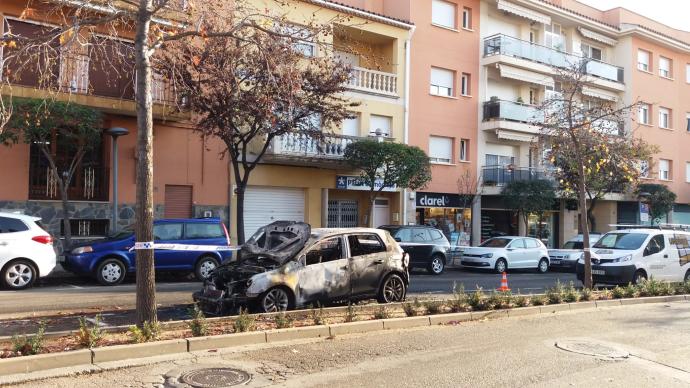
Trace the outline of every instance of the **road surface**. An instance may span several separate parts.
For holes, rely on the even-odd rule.
[[[253,376],[248,386],[313,387],[499,387],[686,387],[690,385],[690,302],[675,302],[666,304],[637,305],[465,323],[460,325],[380,332],[364,335],[339,336],[335,338],[288,343],[276,346],[261,346],[217,352],[202,352],[193,356],[175,355],[170,360],[147,365],[106,371],[96,374],[57,378],[23,384],[19,387],[47,387],[64,388],[129,386],[134,387],[170,387],[176,382],[170,377],[182,372],[211,367],[230,367],[245,370]],[[554,346],[574,339],[578,345],[596,353],[613,349],[628,357],[613,361],[563,350]]]

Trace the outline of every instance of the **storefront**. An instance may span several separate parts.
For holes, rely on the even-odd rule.
[[[335,182],[335,189],[329,189],[327,195],[327,202],[326,217],[324,225],[330,228],[365,226],[369,224],[368,220],[369,214],[369,187],[358,176],[338,175]],[[377,226],[399,223],[400,205],[399,193],[396,187],[387,187],[378,193],[374,201],[373,224]],[[383,181],[377,180],[377,191]]]
[[[472,215],[471,208],[463,208],[461,197],[457,194],[432,193],[428,192],[417,192],[415,197],[416,205],[416,223],[422,225],[428,225],[441,230],[451,243],[451,245],[469,246],[471,242],[471,223]]]
[[[526,226],[523,218],[519,217],[518,212],[511,210],[506,207],[502,196],[482,196],[481,209],[481,238],[482,242],[492,237],[525,235],[531,237],[539,238],[548,248],[557,248],[559,245],[559,222],[560,214],[557,208],[557,203],[554,204],[554,208],[545,212],[540,219],[537,215],[529,215]]]

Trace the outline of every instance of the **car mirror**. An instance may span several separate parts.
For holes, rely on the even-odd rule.
[[[505,249],[508,251],[513,251],[517,248],[509,247]]]
[[[397,242],[402,242],[402,239],[400,237],[396,237],[393,239]]]

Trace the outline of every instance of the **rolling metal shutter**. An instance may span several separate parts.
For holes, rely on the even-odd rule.
[[[251,186],[246,189],[244,209],[245,237],[247,239],[256,232],[258,228],[275,221],[304,221],[304,215],[305,199],[304,190],[293,188],[285,188],[258,186]]]
[[[165,188],[165,213],[164,211],[165,218],[192,218],[192,186],[180,185],[166,185]]]

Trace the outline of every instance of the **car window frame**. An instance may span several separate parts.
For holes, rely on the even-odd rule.
[[[181,240],[184,238],[185,234],[185,227],[184,222],[168,222],[164,223],[154,224],[153,228],[154,234],[153,232],[154,240],[155,241],[168,241]],[[181,226],[180,230],[180,234],[179,237],[175,238],[165,239],[156,239],[155,230],[156,227],[160,227],[169,226],[172,225],[179,225]]]
[[[664,234],[657,234],[653,236],[652,236],[647,243],[643,251],[643,257],[645,257],[661,253],[666,249],[666,245],[665,236]],[[661,237],[661,245],[659,250],[655,252],[649,252],[648,254],[648,249],[651,245],[654,240],[659,237]]]
[[[14,221],[22,225],[23,225],[24,229],[20,230],[11,231],[3,232],[3,228],[0,228],[0,234],[4,234],[2,235],[9,234],[20,233],[29,231],[32,228],[28,225],[22,220],[18,218],[8,217],[2,216],[0,219],[9,220]]]
[[[343,235],[338,235],[336,236],[331,236],[318,240],[307,249],[303,252],[305,253],[300,256],[303,257],[303,263],[304,267],[307,267],[318,264],[322,264],[334,261],[342,260],[347,258],[347,252],[344,251],[344,240]],[[340,259],[331,260],[324,262],[320,260],[318,263],[310,263],[312,264],[307,263],[307,256],[309,252],[317,246],[324,242],[333,239],[340,239]]]
[[[360,232],[358,233],[350,233],[345,236],[347,241],[348,249],[348,253],[347,257],[351,259],[359,257],[371,255],[373,254],[384,253],[388,250],[387,246],[381,238],[377,233],[367,232]],[[376,252],[371,252],[355,256],[352,249],[352,245],[350,242],[350,237],[355,237],[361,235],[372,236],[378,241],[381,246],[383,250]]]
[[[505,247],[508,249],[512,249],[516,250],[520,249],[522,250],[527,249],[524,240],[526,239],[522,238],[516,238],[518,239],[514,239]],[[521,247],[517,247],[513,245],[519,242],[523,245]]]
[[[424,228],[420,227],[418,228],[411,228],[413,231],[411,237],[411,243],[425,243],[427,244],[432,242],[434,240],[431,240],[431,236],[427,228]],[[428,237],[427,239],[423,239],[420,241],[416,241],[414,238],[415,234],[416,234],[415,230],[418,230],[426,234]]]

